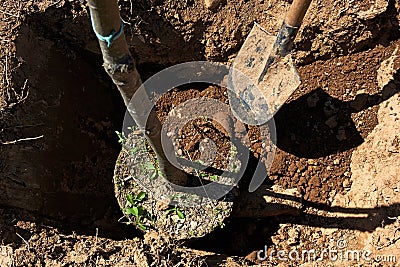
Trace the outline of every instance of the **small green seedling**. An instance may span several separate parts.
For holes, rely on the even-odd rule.
[[[121,132],[115,131],[116,135],[117,133],[118,139],[118,143],[121,143],[119,144],[124,145],[127,139],[127,137],[126,137],[124,132]]]
[[[213,181],[217,181],[219,180],[219,176],[217,175],[211,175],[208,173],[199,173],[199,178],[209,179]]]
[[[199,159],[194,162],[198,163],[202,165],[205,165],[206,163],[200,159]]]
[[[146,198],[146,193],[144,192],[139,192],[137,196],[133,197],[130,193],[126,195],[127,201],[125,210],[125,214],[129,215],[133,215],[136,219],[135,222],[141,229],[145,230],[147,229],[145,225],[143,223],[143,219],[149,216],[147,212],[140,203],[144,201]]]
[[[144,164],[144,166],[149,172],[150,170],[150,179],[154,179],[158,176],[162,177],[162,175],[161,170],[157,167],[156,167],[151,163],[148,163]]]
[[[133,147],[126,145],[128,139],[125,134],[126,133],[122,132],[115,131],[115,132],[117,135],[118,139],[118,143],[120,143],[121,144],[123,148],[127,150],[131,156],[133,156],[139,152],[146,149],[145,144],[145,140],[137,144]],[[128,129],[134,131],[134,128],[130,127],[128,127]]]
[[[218,175],[213,175],[209,176],[209,180],[210,179],[213,181],[218,181],[219,178]]]
[[[174,206],[170,207],[167,211],[166,209],[166,214],[169,215],[169,214],[172,215],[176,214],[177,215],[179,219],[185,219],[185,217],[184,213],[183,213],[181,208],[177,206]]]

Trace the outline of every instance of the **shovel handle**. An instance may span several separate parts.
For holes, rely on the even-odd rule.
[[[300,27],[302,23],[304,17],[310,5],[312,0],[293,0],[292,4],[286,17],[285,21],[288,26],[295,27]]]
[[[264,78],[267,72],[270,65],[278,58],[283,57],[290,54],[293,44],[294,40],[301,25],[304,17],[310,5],[312,0],[293,0],[292,4],[283,23],[273,46],[271,54],[268,58],[263,70],[259,77],[258,82],[261,82]]]

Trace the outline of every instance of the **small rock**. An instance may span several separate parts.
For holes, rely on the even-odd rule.
[[[347,136],[346,138],[346,133],[344,129],[339,129],[337,134],[336,137],[339,141],[341,141],[346,140]]]
[[[352,102],[351,100],[350,107],[351,107],[357,111],[361,111],[367,102],[368,98],[368,95],[364,93],[360,93],[358,92],[354,100]]]
[[[197,226],[197,222],[195,221],[191,221],[190,223],[190,227],[191,229],[195,229]]]
[[[339,165],[340,163],[340,159],[335,159],[333,162],[334,165]]]
[[[335,128],[338,124],[336,120],[336,116],[334,116],[330,117],[327,121],[326,119],[325,123],[329,128]]]
[[[318,163],[318,161],[314,159],[308,159],[307,162],[309,165],[317,165]]]
[[[168,203],[161,201],[157,201],[156,207],[157,205],[157,210],[163,211],[168,209],[169,205]]]
[[[339,109],[330,101],[332,100],[329,100],[325,102],[323,110],[326,117],[330,117],[338,112]]]
[[[289,239],[288,237],[287,244],[289,245],[293,245],[297,243],[298,243],[299,238],[299,234],[300,234],[298,229],[294,228],[290,228],[288,232]]]
[[[245,257],[245,259],[252,262],[256,262],[257,258],[257,256],[258,250],[254,251],[249,254]]]
[[[349,179],[345,179],[343,182],[343,187],[346,188],[350,187],[351,185],[351,181]]]
[[[183,153],[182,149],[178,149],[177,152],[178,155],[181,156],[183,155]]]
[[[237,120],[234,125],[235,131],[236,133],[240,134],[246,132],[246,128],[244,124],[241,122]]]
[[[307,98],[307,103],[308,107],[313,108],[311,107],[316,107],[317,103],[319,100],[318,94],[316,93],[313,94]]]
[[[222,2],[222,0],[205,0],[204,3],[207,9],[208,8],[209,10],[213,10],[217,8]]]
[[[294,173],[297,169],[297,166],[294,164],[290,164],[288,168],[288,170],[290,173]]]

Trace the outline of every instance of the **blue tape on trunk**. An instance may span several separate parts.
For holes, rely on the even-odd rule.
[[[121,21],[121,26],[117,33],[115,30],[112,30],[108,36],[103,36],[98,33],[95,28],[94,24],[93,19],[91,19],[92,23],[92,27],[94,32],[99,40],[107,43],[107,47],[110,47],[113,43],[116,40],[122,35],[124,27],[124,24],[122,20]]]

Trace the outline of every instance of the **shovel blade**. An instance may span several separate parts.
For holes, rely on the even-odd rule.
[[[260,25],[255,24],[234,61],[230,71],[228,86],[229,97],[232,110],[234,115],[241,121],[248,124],[259,125],[266,123],[274,115],[301,83],[299,75],[294,65],[290,53],[285,56],[277,56],[274,52],[273,48],[276,37],[267,33]]]

